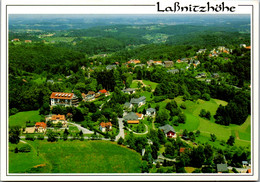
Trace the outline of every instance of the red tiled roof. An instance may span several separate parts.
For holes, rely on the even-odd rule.
[[[251,49],[251,46],[246,46],[248,47],[244,47],[247,49]]]
[[[72,93],[67,93],[57,92],[53,92],[50,97],[50,98],[59,99],[72,99],[72,98],[74,94]]]
[[[58,120],[65,120],[65,115],[61,115],[60,114],[56,115],[52,115],[52,119],[53,121]]]
[[[101,93],[106,93],[108,92],[104,89],[98,91]]]
[[[110,122],[106,122],[108,123],[101,122],[100,125],[102,128],[109,127],[107,126],[112,126],[112,123]]]
[[[83,93],[81,94],[84,99],[86,96],[86,95],[87,94]]]
[[[136,113],[136,115],[139,117],[137,118],[141,118],[143,114]]]
[[[246,173],[251,173],[251,169],[248,169]]]
[[[46,128],[46,123],[42,122],[36,122],[35,127],[38,127],[36,128],[41,127]]]
[[[128,120],[127,123],[130,124],[139,124],[139,120]]]

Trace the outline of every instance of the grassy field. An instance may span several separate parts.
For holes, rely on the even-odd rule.
[[[246,146],[250,145],[251,131],[250,133],[251,128],[251,124],[250,115],[242,126],[232,124],[228,126],[220,125],[215,123],[213,118],[219,105],[222,104],[223,106],[227,105],[227,102],[221,100],[213,99],[209,101],[199,100],[195,102],[189,101],[182,101],[181,96],[174,99],[178,104],[185,103],[186,107],[183,111],[186,116],[186,123],[174,127],[177,132],[182,132],[185,128],[189,131],[193,131],[200,130],[201,136],[197,140],[204,143],[206,142],[210,142],[210,134],[215,134],[219,143],[222,140],[227,141],[230,135],[236,136],[236,144],[242,146]],[[199,114],[202,108],[206,110],[211,112],[211,120],[209,120],[199,117]],[[216,143],[213,144],[216,145]]]
[[[10,172],[19,172],[23,173],[30,170],[30,168],[34,168],[34,166],[42,164],[43,165],[47,165],[41,169],[45,172],[54,173],[139,173],[141,164],[141,156],[136,152],[125,147],[120,146],[114,143],[106,141],[60,141],[53,143],[45,141],[37,141],[32,142],[25,141],[30,143],[33,147],[39,151],[39,156],[36,155],[36,150],[24,155],[21,153],[16,154],[10,151],[10,169],[9,167]],[[23,164],[27,168],[22,168]]]
[[[39,122],[41,118],[40,114],[39,116],[39,111],[37,110],[33,111],[28,111],[20,112],[16,114],[9,117],[9,126],[14,126],[18,125],[22,127],[25,127],[26,125],[26,121],[35,121]]]
[[[158,84],[158,83],[146,80],[143,80],[143,83],[148,86],[151,86],[152,89],[155,89]]]

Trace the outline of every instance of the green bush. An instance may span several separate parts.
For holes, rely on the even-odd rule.
[[[29,145],[25,145],[19,148],[19,152],[30,152],[31,151],[31,147]]]

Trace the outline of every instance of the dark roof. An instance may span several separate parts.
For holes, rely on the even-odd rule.
[[[163,130],[166,135],[169,131],[175,132],[174,128],[168,124],[165,125],[161,127],[158,128],[162,130]]]
[[[227,164],[217,164],[217,171],[219,172],[228,171]]]
[[[131,106],[131,103],[127,102],[123,105],[128,108]]]
[[[124,92],[132,92],[136,90],[133,88],[127,88],[122,90]]]
[[[157,111],[153,108],[148,108],[146,111],[152,112],[150,113]]]
[[[124,117],[125,120],[138,120],[138,116],[135,114],[137,113],[131,112],[129,113],[125,116]]]
[[[146,100],[146,97],[144,96],[137,98],[132,98],[130,102],[130,103],[134,104],[137,104],[141,102]]]

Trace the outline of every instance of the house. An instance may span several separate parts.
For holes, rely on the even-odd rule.
[[[54,124],[62,123],[62,127],[67,128],[67,122],[65,116],[66,115],[62,115],[58,114],[59,115],[50,115],[45,118],[47,124],[48,121],[50,121]]]
[[[109,70],[116,69],[117,65],[107,65],[106,68],[106,70]]]
[[[206,78],[206,74],[204,73],[198,73],[195,78]]]
[[[168,124],[165,125],[161,127],[158,128],[161,129],[164,133],[166,136],[166,137],[171,138],[175,138],[176,137],[176,133],[173,127]]]
[[[30,40],[26,40],[23,42],[28,43],[32,43],[32,41]]]
[[[78,103],[78,99],[77,96],[73,93],[67,93],[57,92],[53,92],[50,97],[51,101],[51,106],[61,105],[64,106],[77,106],[79,102]]]
[[[35,132],[41,133],[45,133],[47,128],[47,127],[46,123],[42,122],[36,122],[35,127]]]
[[[206,49],[199,49],[197,52],[197,54],[205,53]]]
[[[112,130],[112,123],[110,122],[104,123],[106,122],[101,122],[100,125],[99,129],[103,132],[110,131]]]
[[[85,93],[81,93],[82,97],[82,100],[85,101],[86,95]]]
[[[95,97],[95,92],[93,91],[89,91],[87,95],[86,96],[86,100],[89,100],[87,101],[94,99]]]
[[[219,76],[219,74],[217,73],[213,73],[211,76],[214,78],[218,78]]]
[[[21,40],[17,38],[14,39],[10,41],[15,42],[19,42]]]
[[[134,94],[135,93],[135,89],[133,88],[127,88],[121,91],[128,94]]]
[[[146,115],[148,116],[152,116],[155,115],[156,111],[154,108],[148,108],[146,111]]]
[[[132,109],[133,105],[129,102],[127,102],[124,104],[124,108],[127,109]]]
[[[249,169],[245,172],[247,173],[251,173],[251,169]]]
[[[183,62],[179,59],[175,62],[177,63],[181,63]]]
[[[139,124],[139,121],[142,117],[140,114],[132,112],[128,113],[125,117],[124,115],[124,120],[127,121],[128,124]]]
[[[146,97],[144,96],[137,98],[132,98],[130,102],[131,104],[136,105],[139,107],[145,104],[146,100]]]
[[[132,60],[132,59],[126,63],[131,64],[138,64],[142,62],[139,60]]]
[[[143,114],[137,113],[135,114],[138,116],[138,120],[144,119],[143,118]]]
[[[162,65],[162,61],[153,61],[153,64],[156,65]]]
[[[227,164],[217,164],[217,172],[220,173],[228,171]]]
[[[242,166],[245,167],[249,165],[248,161],[242,161]]]
[[[164,64],[166,68],[173,67],[174,63],[173,65],[173,61],[164,61]]]
[[[99,90],[99,94],[105,94],[106,97],[107,95],[108,97],[109,93],[106,89],[101,89],[103,90]]]
[[[246,46],[248,47],[244,47],[247,49],[251,49],[251,46]]]
[[[168,70],[167,72],[172,74],[176,74],[180,72],[179,71],[178,69],[171,69],[173,70]]]

